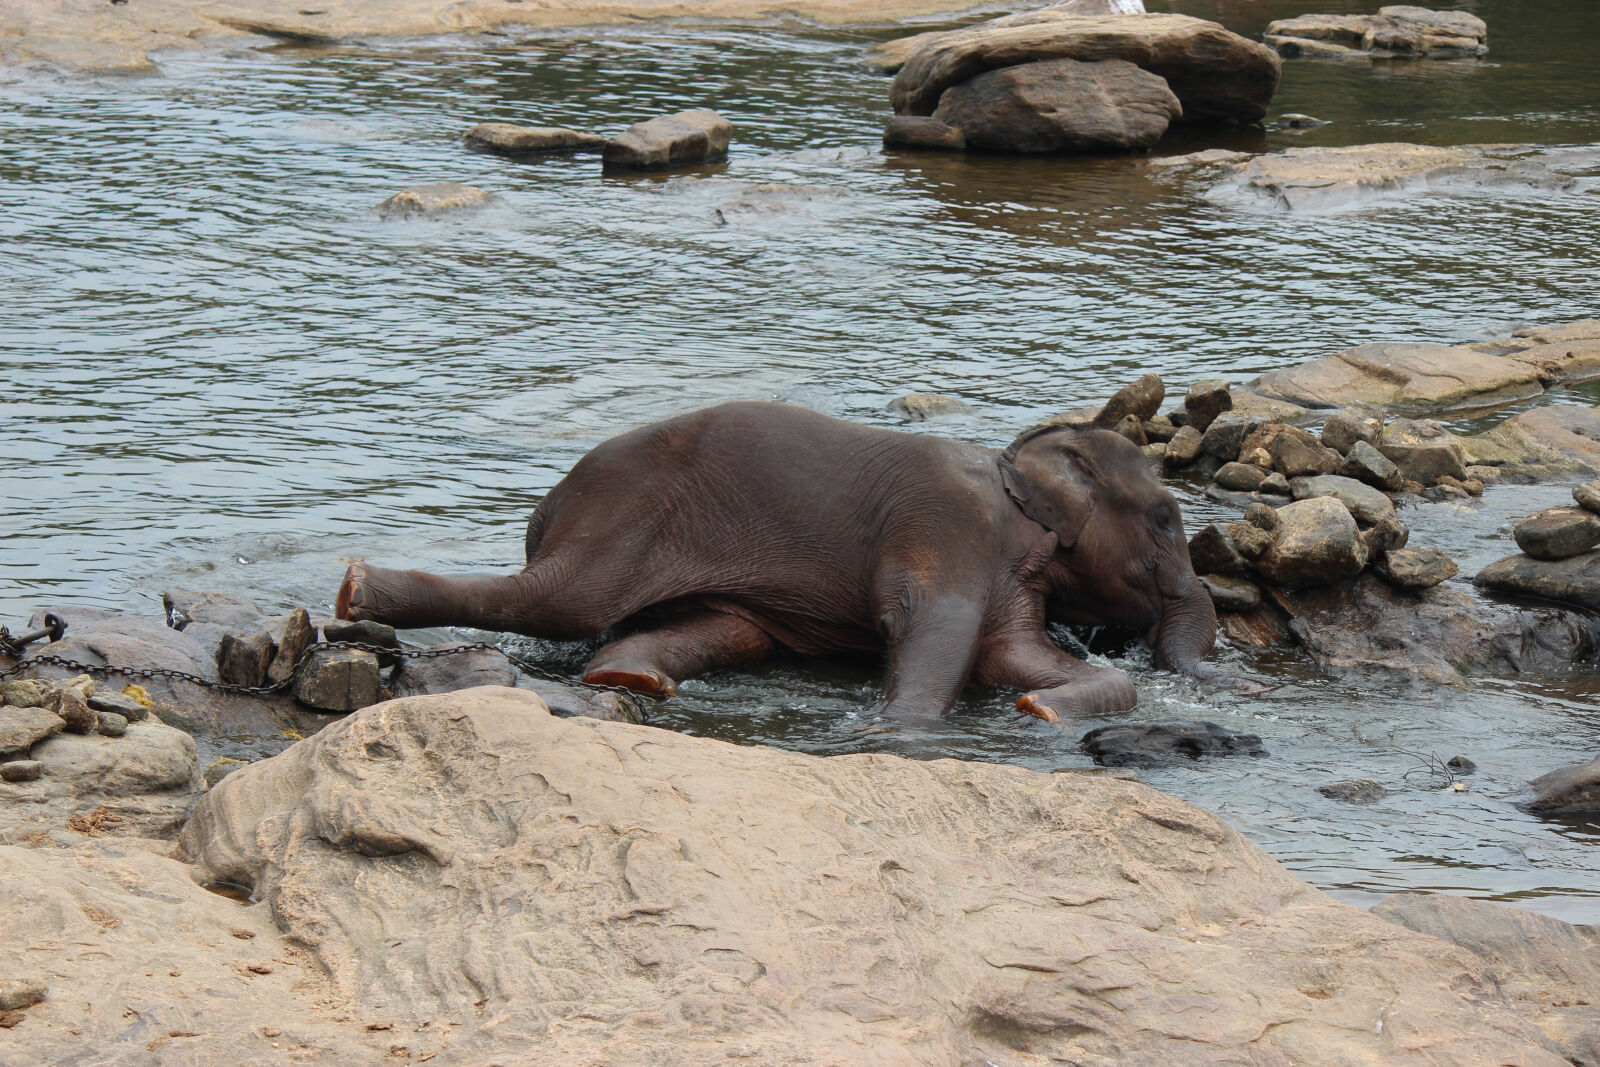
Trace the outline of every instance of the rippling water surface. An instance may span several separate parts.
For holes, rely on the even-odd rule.
[[[632,26],[625,30],[168,55],[160,78],[98,79],[13,71],[0,75],[0,620],[14,625],[45,601],[157,612],[164,587],[229,588],[273,606],[326,610],[348,557],[448,570],[519,565],[525,514],[581,453],[618,430],[727,398],[777,398],[870,423],[894,425],[885,403],[911,390],[956,394],[972,409],[928,429],[996,446],[1041,416],[1096,400],[1138,373],[1160,371],[1174,390],[1203,375],[1239,379],[1367,340],[1458,340],[1600,310],[1598,18],[1591,6],[1540,0],[1480,0],[1494,50],[1485,62],[1290,62],[1273,109],[1335,120],[1309,133],[1245,131],[1172,143],[1160,151],[1388,141],[1528,143],[1570,186],[1440,190],[1389,197],[1331,213],[1287,215],[1212,199],[1133,160],[1039,161],[883,154],[887,82],[858,66],[862,48],[896,30],[834,31],[789,23],[732,27]],[[1280,684],[1262,697],[1221,696],[1152,670],[1137,650],[1109,650],[1135,673],[1143,701],[1133,717],[1201,716],[1263,735],[1270,757],[1146,772],[1145,781],[1213,809],[1312,882],[1360,903],[1393,889],[1441,889],[1510,900],[1576,921],[1600,921],[1600,830],[1529,819],[1511,805],[1513,790],[1536,774],[1593,756],[1600,724],[1593,663],[1556,677],[1477,681],[1470,691],[1323,680],[1294,653],[1262,658],[1222,649],[1218,658]],[[1076,738],[1099,720],[1057,729],[1012,715],[1010,695],[975,694],[937,727],[884,734],[867,729],[880,682],[876,665],[781,662],[689,683],[660,719],[696,733],[830,753],[868,749],[1009,761],[1041,769],[1089,767]],[[617,131],[635,120],[700,104],[717,107],[737,125],[729,163],[665,178],[602,178],[593,156],[520,164],[463,152],[459,134],[480,119]],[[1567,492],[1545,487],[1494,489],[1482,504],[1409,508],[1418,538],[1455,554],[1465,576],[1510,549],[1509,524]],[[399,188],[451,178],[497,192],[498,208],[446,222],[380,222],[373,207]],[[1365,8],[1345,1],[1175,3],[1250,35],[1281,14]],[[1469,792],[1441,794],[1419,770],[1428,754],[1477,760]],[[1379,778],[1396,792],[1361,809],[1322,798],[1314,787],[1343,778]],[[1233,516],[1181,487],[1191,521]],[[540,649],[575,668],[583,649]]]

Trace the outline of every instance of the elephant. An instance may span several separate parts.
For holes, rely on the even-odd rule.
[[[526,568],[513,574],[451,577],[351,563],[336,594],[337,617],[412,628],[453,624],[559,640],[585,639],[625,622],[636,631],[598,650],[583,680],[666,697],[687,677],[757,662],[779,645],[806,656],[857,650],[888,654],[883,716],[936,716],[949,710],[969,683],[1019,689],[1018,709],[1048,720],[1129,710],[1137,703],[1133,683],[1122,670],[1086,664],[1051,641],[1046,623],[1135,628],[1146,635],[1160,667],[1197,676],[1216,638],[1216,617],[1208,592],[1192,571],[1179,505],[1157,480],[1138,447],[1114,431],[1045,425],[1025,432],[1002,451],[933,436],[868,427],[776,402],[734,402],[667,419],[604,441],[581,459],[534,509],[526,531]]]

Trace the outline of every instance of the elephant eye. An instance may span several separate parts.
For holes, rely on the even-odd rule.
[[[1163,505],[1154,512],[1153,519],[1156,526],[1166,532],[1173,532],[1176,522],[1176,517],[1172,508]]]

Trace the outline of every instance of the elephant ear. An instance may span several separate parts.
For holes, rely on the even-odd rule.
[[[1020,436],[1003,451],[998,461],[1005,490],[1025,515],[1057,534],[1060,547],[1069,548],[1074,545],[1094,508],[1099,474],[1095,465],[1077,444],[1077,431],[1066,427],[1048,426],[1033,429]]]

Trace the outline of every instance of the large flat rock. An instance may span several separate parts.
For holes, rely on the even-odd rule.
[[[1272,50],[1204,20],[1176,14],[1146,14],[1092,17],[1045,11],[1039,19],[1021,24],[983,24],[942,36],[911,55],[896,75],[889,93],[896,114],[932,115],[944,91],[990,70],[1048,59],[1102,60],[1123,59],[1165,79],[1182,105],[1185,120],[1260,121],[1277,86],[1281,62]]]
[[[1587,476],[1600,472],[1600,407],[1569,405],[1550,405],[1521,412],[1481,435],[1466,439],[1468,450],[1499,465],[1511,465],[1536,476],[1551,477],[1579,475]]]
[[[1560,560],[1543,560],[1520,554],[1505,557],[1484,567],[1473,580],[1474,584],[1483,589],[1538,599],[1571,604],[1595,612],[1600,612],[1600,552],[1590,552]]]
[[[713,1061],[946,1065],[1056,1061],[1080,1064],[1497,1063],[1566,1067],[1557,1045],[1507,999],[1474,953],[1339,904],[1296,879],[1211,815],[1130,781],[943,760],[923,763],[875,754],[821,758],[678,735],[629,724],[552,717],[533,695],[497,688],[388,702],[359,712],[278,756],[233,773],[201,801],[181,840],[206,875],[251,886],[287,937],[308,947],[355,1019],[382,1012],[399,1033],[447,1028],[459,1062],[511,1055],[537,1063],[700,1064]]]
[[[1062,0],[1041,10],[1025,11],[988,20],[983,24],[990,27],[1028,25],[1054,22],[1063,14],[1084,16],[1137,14],[1145,11],[1141,0]],[[886,75],[894,75],[913,54],[940,41],[964,33],[967,27],[953,30],[934,30],[880,42],[867,50],[865,60],[869,67]]]
[[[1538,371],[1524,363],[1455,346],[1423,343],[1376,343],[1359,345],[1307,363],[1261,375],[1257,388],[1260,393],[1312,408],[1337,408],[1355,404],[1369,404],[1412,413],[1440,412],[1454,409],[1495,406],[1540,395],[1543,391]]]
[[[1293,211],[1319,211],[1339,208],[1383,195],[1441,185],[1464,189],[1507,186],[1566,189],[1572,181],[1546,169],[1526,148],[1509,145],[1468,145],[1445,147],[1398,142],[1336,147],[1297,147],[1260,155],[1212,150],[1158,160],[1160,170],[1189,176],[1208,185],[1206,195],[1212,199]]]

